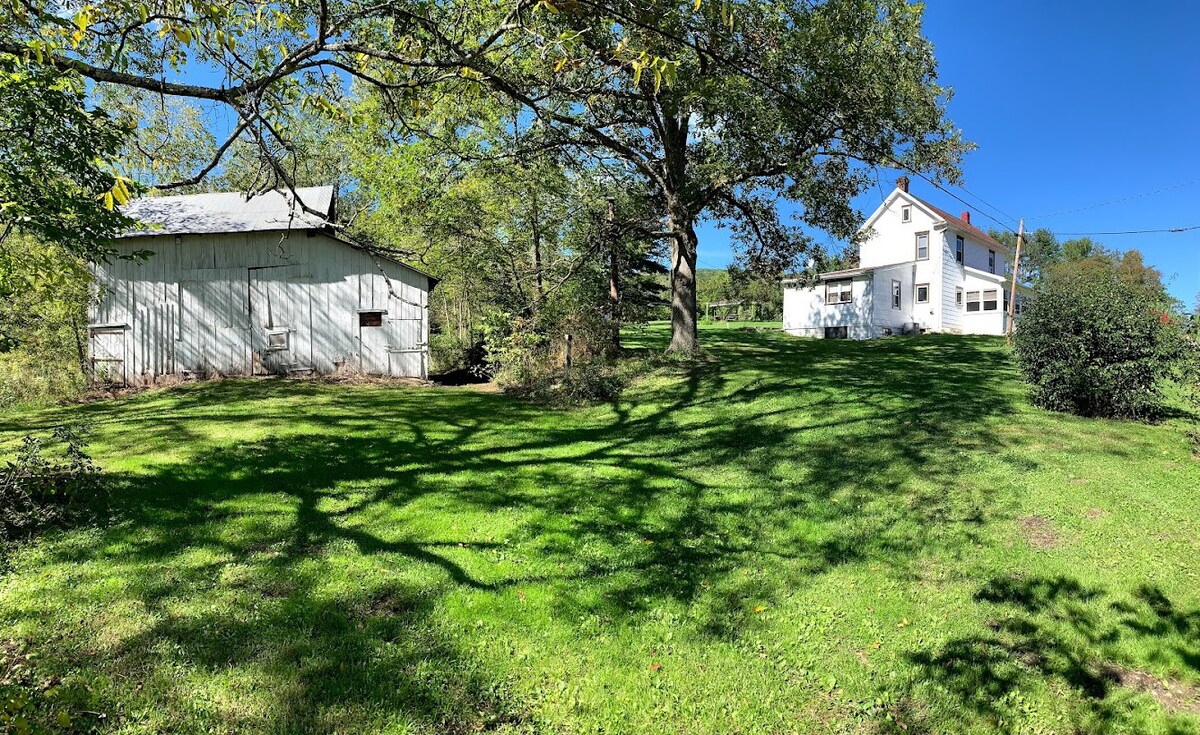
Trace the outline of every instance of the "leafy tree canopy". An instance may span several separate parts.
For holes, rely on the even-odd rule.
[[[100,110],[86,108],[80,82],[44,66],[22,64],[0,53],[0,241],[15,229],[66,246],[74,253],[94,258],[105,254],[112,236],[132,223],[114,208],[130,196],[129,182],[116,176],[104,162],[115,157],[128,131]]]
[[[696,221],[715,216],[732,224],[742,266],[758,272],[781,272],[812,246],[800,226],[820,228],[838,237],[852,237],[859,218],[849,201],[869,185],[868,167],[894,164],[953,181],[967,146],[944,112],[949,91],[938,84],[932,47],[921,34],[921,7],[902,0],[783,0],[777,3],[652,0],[546,0],[499,3],[462,0],[426,4],[409,0],[302,0],[265,4],[243,0],[111,0],[61,10],[47,0],[18,0],[0,44],[0,54],[84,76],[99,84],[227,104],[239,121],[213,154],[217,160],[244,139],[259,147],[270,170],[269,185],[294,185],[287,159],[294,151],[286,120],[296,109],[341,116],[330,74],[336,71],[372,88],[386,101],[398,138],[426,139],[434,126],[454,137],[463,133],[429,114],[448,98],[469,110],[484,96],[500,97],[520,106],[530,136],[585,165],[620,166],[635,176],[650,199],[657,222],[643,234],[669,243],[674,351],[696,348]],[[223,80],[218,84],[174,82],[181,69],[207,69]],[[780,199],[797,204],[794,221],[779,216]]]

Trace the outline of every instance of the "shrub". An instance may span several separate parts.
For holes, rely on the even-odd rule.
[[[1035,299],[1024,309],[1017,323],[1014,346],[1023,375],[1032,387],[1032,402],[1044,408],[1087,416],[1119,418],[1148,418],[1159,412],[1162,402],[1162,384],[1178,367],[1183,341],[1178,322],[1169,316],[1161,293],[1119,280],[1113,268],[1092,262],[1088,267],[1062,268],[1050,272],[1040,285]]]
[[[8,543],[30,535],[40,529],[65,519],[73,513],[91,506],[101,490],[99,470],[84,450],[84,443],[81,429],[59,426],[52,431],[52,442],[60,451],[59,456],[48,456],[46,443],[30,435],[24,438],[15,458],[0,469],[0,556]]]
[[[626,384],[626,379],[617,363],[601,358],[596,358],[586,362],[573,364],[571,368],[548,368],[528,377],[525,382],[518,385],[502,386],[508,391],[534,401],[564,406],[585,405],[612,401],[618,397]]]

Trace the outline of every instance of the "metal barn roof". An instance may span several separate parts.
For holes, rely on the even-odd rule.
[[[164,197],[150,197],[133,200],[120,209],[123,213],[143,223],[145,228],[126,232],[121,237],[139,237],[159,235],[207,234],[317,228],[332,222],[334,215],[334,192],[331,186],[296,188],[295,194],[274,190],[249,197],[241,192],[223,192]],[[323,213],[319,216],[309,213],[305,208]]]

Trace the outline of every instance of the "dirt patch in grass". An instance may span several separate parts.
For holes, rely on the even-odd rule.
[[[1020,521],[1021,532],[1032,548],[1039,549],[1050,549],[1059,545],[1060,539],[1051,522],[1040,516],[1035,515],[1023,517]]]
[[[1160,679],[1146,672],[1117,666],[1108,666],[1105,671],[1106,675],[1121,686],[1148,694],[1162,707],[1169,712],[1200,715],[1200,686],[1186,684],[1176,681]]]
[[[1098,520],[1106,517],[1110,515],[1110,513],[1102,509],[1093,507],[1086,510],[1084,512],[1085,517],[1090,520]]]

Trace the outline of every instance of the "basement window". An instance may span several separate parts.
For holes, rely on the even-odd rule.
[[[978,312],[981,310],[980,291],[968,291],[966,294],[966,312]]]
[[[998,309],[998,290],[992,289],[983,292],[983,311],[994,311]]]
[[[832,281],[826,283],[826,296],[825,300],[826,304],[832,304],[849,303],[852,299],[852,281]]]
[[[386,312],[382,310],[364,310],[359,312],[359,327],[381,327],[383,324],[383,317]]]

